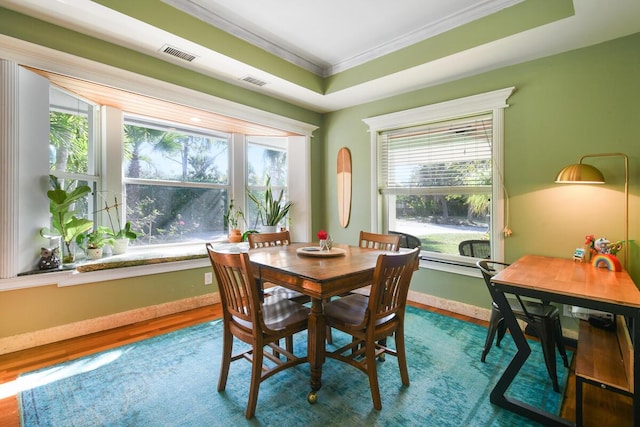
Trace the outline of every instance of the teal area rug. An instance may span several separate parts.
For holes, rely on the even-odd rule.
[[[487,328],[408,306],[406,324],[410,387],[401,386],[396,358],[390,356],[378,365],[383,408],[380,412],[373,408],[366,376],[351,366],[332,360],[326,361],[318,403],[311,405],[305,400],[309,389],[309,367],[304,363],[266,380],[261,386],[255,419],[244,419],[249,383],[250,363],[240,361],[232,363],[226,392],[216,392],[220,361],[222,322],[216,320],[27,374],[18,378],[20,410],[23,426],[226,426],[230,425],[285,426],[524,426],[537,424],[489,403],[489,393],[515,352],[515,345],[507,334],[501,348],[493,348],[483,364],[480,359]],[[539,343],[533,341],[531,356],[507,394],[535,406],[558,414],[563,394],[554,392],[547,374]],[[296,348],[306,354],[306,335],[297,334]],[[566,384],[567,372],[558,356],[559,383]],[[341,345],[348,337],[334,330],[334,344]]]

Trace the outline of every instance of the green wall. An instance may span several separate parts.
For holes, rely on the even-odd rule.
[[[587,234],[622,239],[622,163],[614,159],[595,159],[592,163],[601,168],[611,183],[600,189],[572,189],[552,184],[556,172],[565,165],[576,162],[581,154],[620,150],[630,156],[631,184],[630,236],[638,235],[638,162],[640,147],[634,132],[640,115],[640,34],[591,47],[485,73],[481,75],[322,115],[173,66],[158,64],[154,59],[56,28],[51,29],[63,39],[48,37],[38,30],[52,27],[17,15],[19,22],[0,28],[0,32],[116,65],[122,56],[135,58],[135,71],[288,117],[319,125],[311,144],[313,224],[314,231],[323,228],[329,230],[336,241],[356,242],[360,229],[370,229],[370,138],[362,119],[511,86],[517,87],[505,112],[505,185],[510,197],[510,224],[515,234],[505,241],[506,261],[513,261],[526,252],[569,257]],[[0,292],[0,337],[4,337],[137,308],[191,297],[216,291],[216,287],[202,285],[205,268],[61,288],[51,286]],[[489,297],[480,279],[422,269],[414,275],[412,290],[483,307],[489,307]],[[350,147],[353,159],[353,204],[351,220],[346,230],[339,226],[337,216],[335,171],[337,150],[343,146]],[[640,251],[634,241],[632,248],[632,276],[639,281]],[[90,50],[77,40],[89,43]],[[77,37],[74,43],[67,37]]]

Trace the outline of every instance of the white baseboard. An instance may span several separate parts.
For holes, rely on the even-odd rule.
[[[488,321],[490,318],[491,310],[475,306],[452,300],[445,299],[438,297],[410,290],[408,294],[408,301],[414,302],[440,309],[482,320]]]
[[[467,304],[452,300],[449,300],[410,290],[408,296],[408,300],[414,302],[449,311],[455,313],[486,321],[490,320],[491,310]],[[568,339],[577,340],[578,336],[577,330],[562,327],[563,336]],[[520,327],[524,330],[526,323],[519,321]]]
[[[0,338],[0,355],[52,343],[114,328],[167,315],[214,304],[220,302],[219,292],[204,295],[137,309],[96,318],[81,321],[17,335]]]
[[[218,303],[220,299],[219,292],[209,294],[142,308],[58,326],[37,331],[6,337],[0,339],[0,355],[77,337],[163,316]],[[489,321],[491,310],[414,291],[409,291],[408,300],[414,302],[445,310],[478,319]],[[568,338],[577,339],[577,332],[570,329],[563,329],[564,336]]]

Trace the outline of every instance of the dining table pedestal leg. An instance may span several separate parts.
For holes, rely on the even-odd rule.
[[[308,326],[308,359],[310,364],[311,376],[310,384],[311,390],[308,396],[308,401],[314,404],[317,400],[317,392],[321,387],[322,364],[323,365],[325,358],[326,323],[324,316],[322,299],[312,298]]]

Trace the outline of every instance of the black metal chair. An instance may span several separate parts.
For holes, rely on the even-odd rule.
[[[459,245],[459,251],[460,255],[472,257],[477,258],[482,258],[489,259],[491,256],[491,248],[489,240],[468,240],[462,241]]]
[[[389,234],[400,235],[400,248],[407,248],[411,249],[416,248],[421,248],[422,244],[421,240],[417,237],[406,233],[394,231],[388,231]]]
[[[540,340],[547,369],[555,391],[560,392],[557,378],[555,349],[556,345],[566,367],[568,367],[568,360],[564,345],[558,307],[543,302],[524,300],[518,295],[514,297],[508,297],[507,300],[516,318],[525,322],[533,328]],[[486,357],[492,346],[493,339],[497,332],[496,346],[500,348],[500,343],[506,332],[503,315],[495,301],[495,290],[490,281],[492,277],[501,269],[510,264],[493,261],[479,261],[475,264],[481,271],[486,285],[492,297],[492,310],[486,340],[480,361],[485,362]]]

